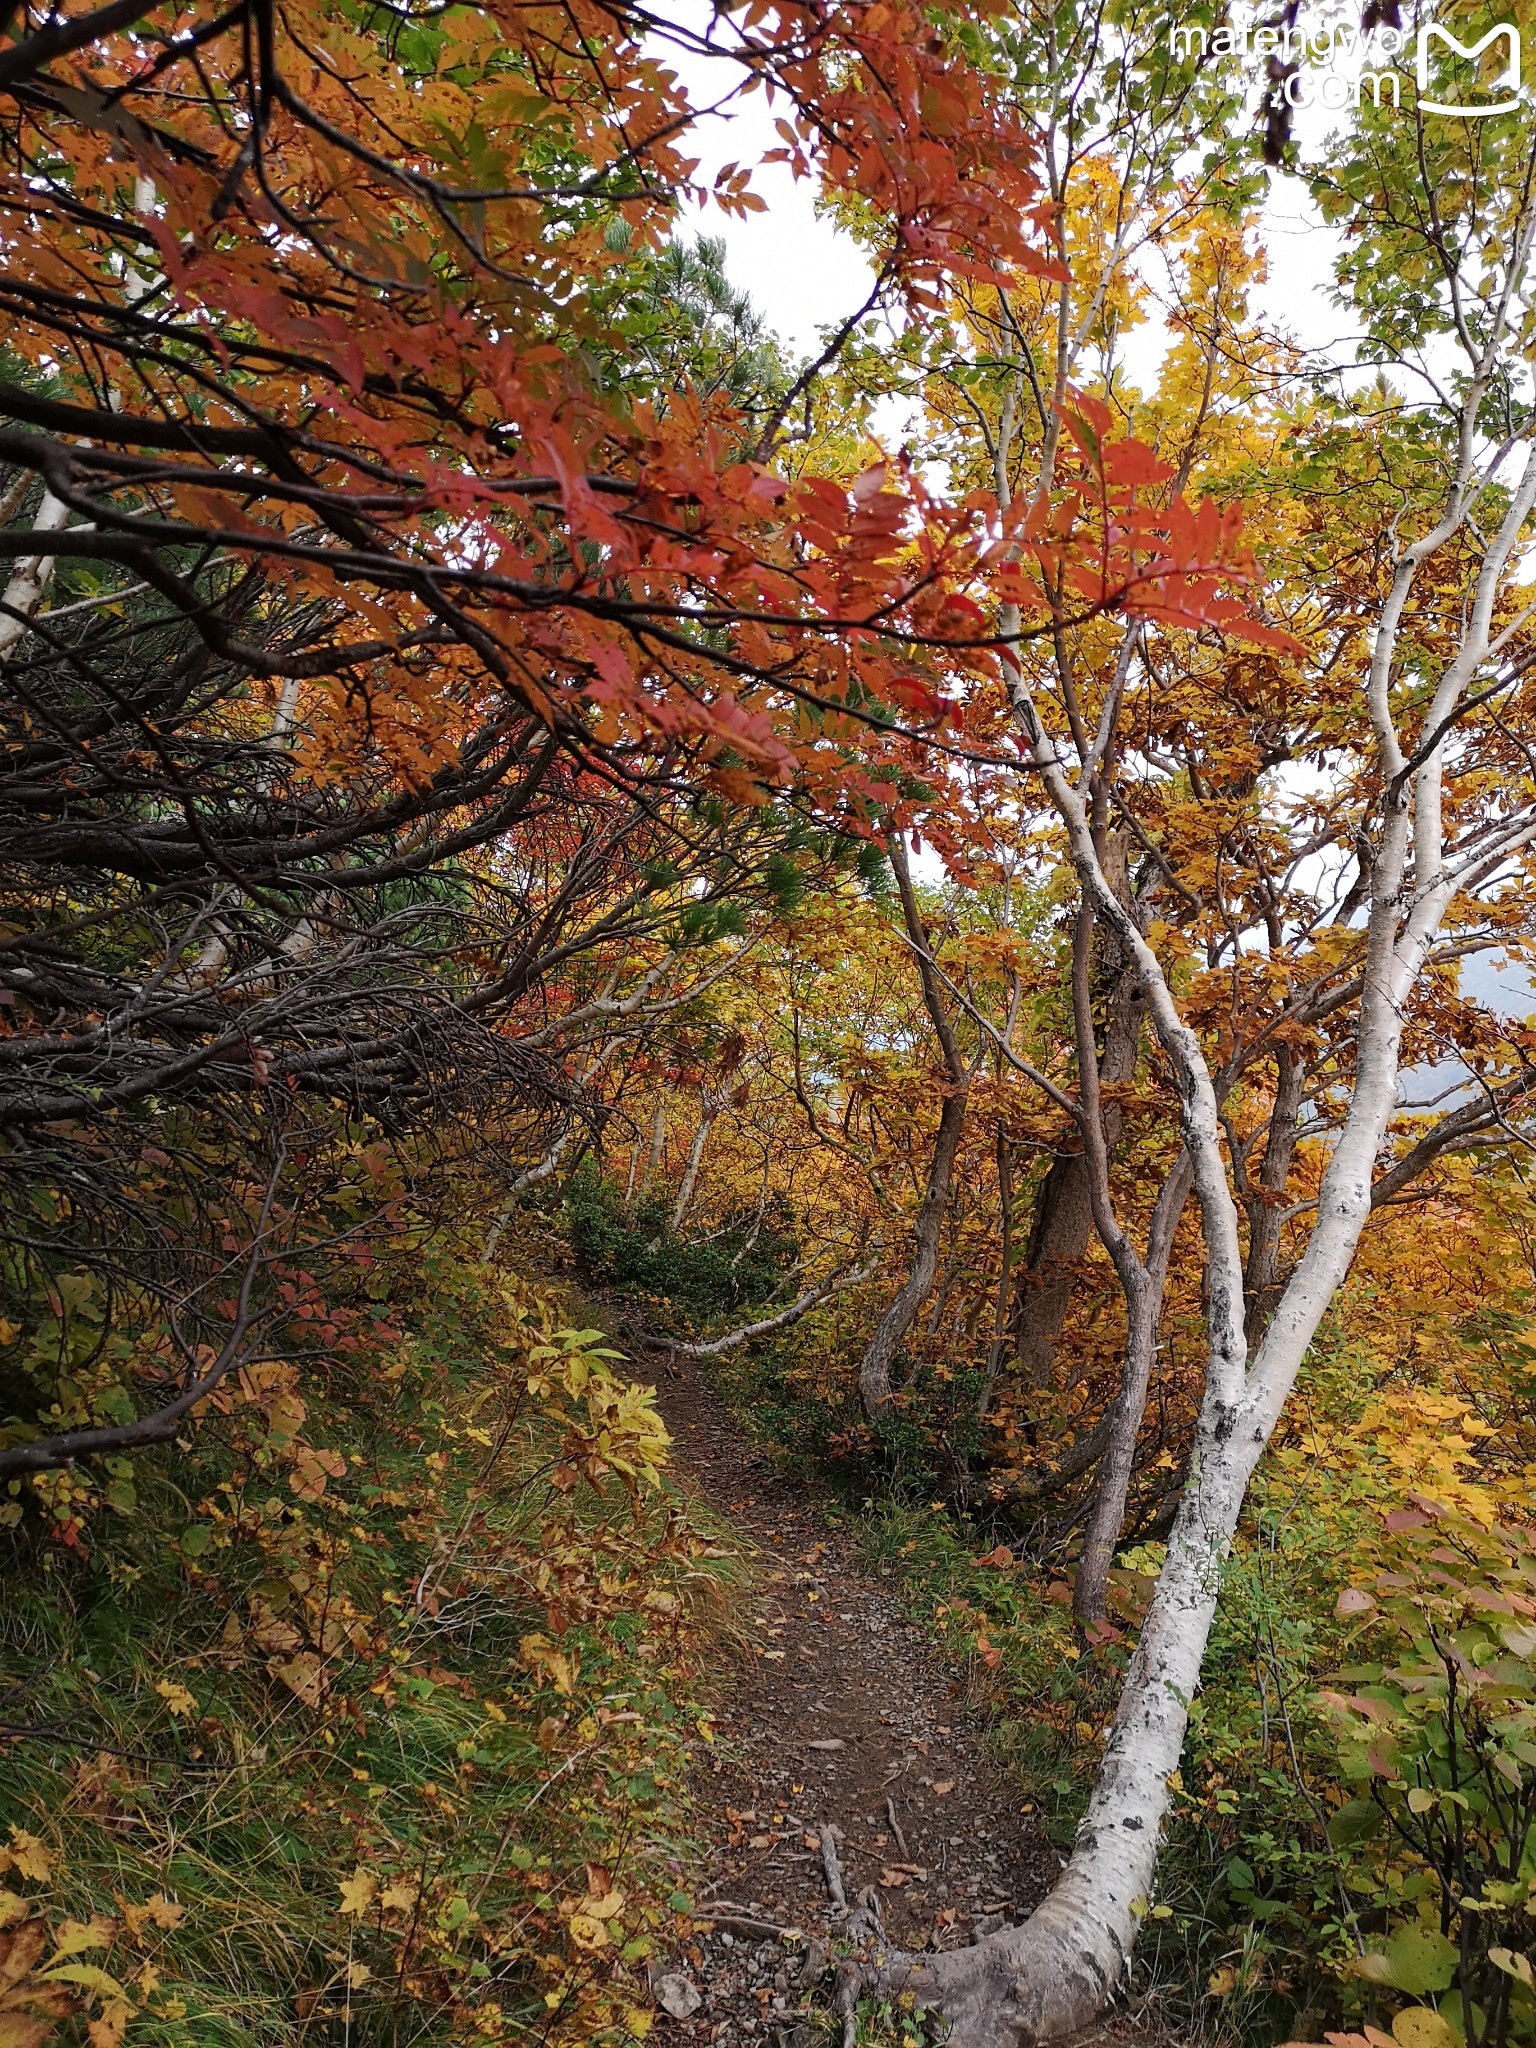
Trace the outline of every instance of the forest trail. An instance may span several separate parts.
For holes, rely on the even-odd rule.
[[[805,2018],[799,1985],[806,1945],[775,1938],[772,1928],[796,1929],[829,1950],[846,1923],[832,1900],[820,1838],[829,1827],[848,1907],[875,1887],[888,1934],[900,1947],[951,1947],[1027,1914],[1060,1868],[1057,1853],[1021,1809],[1027,1802],[1020,1785],[986,1755],[979,1732],[967,1719],[958,1674],[945,1668],[903,1613],[895,1591],[861,1557],[854,1537],[830,1522],[813,1483],[780,1472],[684,1365],[675,1376],[657,1367],[658,1403],[676,1441],[673,1474],[703,1495],[753,1546],[759,1581],[749,1648],[728,1684],[717,1735],[719,1759],[692,1787],[707,1823],[710,1856],[692,1889],[700,1923],[712,1902],[720,1914],[674,1966],[699,2002],[687,2017],[659,2017],[658,2040],[726,2048],[748,2043],[803,2048],[824,2038]]]

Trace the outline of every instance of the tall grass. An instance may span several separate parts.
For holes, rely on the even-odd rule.
[[[68,1989],[79,2010],[62,2032],[170,2048],[393,2048],[478,2041],[626,2041],[649,2025],[643,1961],[687,1902],[687,1758],[709,1736],[707,1668],[718,1661],[740,1560],[720,1531],[654,1477],[660,1426],[592,1333],[562,1333],[559,1305],[441,1245],[394,1276],[389,1341],[310,1377],[307,1463],[257,1402],[209,1417],[179,1446],[138,1460],[132,1513],[100,1509],[75,1548],[33,1510],[0,1539],[0,1843],[10,1834],[11,1925],[41,1916],[50,1944],[33,1977]]]

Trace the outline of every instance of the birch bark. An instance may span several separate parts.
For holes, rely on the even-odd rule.
[[[1490,342],[1463,402],[1459,457],[1442,518],[1400,553],[1375,635],[1366,691],[1381,801],[1364,896],[1368,914],[1357,1020],[1355,1073],[1346,1113],[1321,1183],[1311,1233],[1249,1365],[1239,1207],[1228,1177],[1218,1094],[1198,1036],[1181,1012],[1159,958],[1105,876],[1083,795],[1015,657],[1005,663],[1012,708],[1041,783],[1060,821],[1085,902],[1116,934],[1135,968],[1180,1097],[1180,1120],[1206,1246],[1208,1348],[1204,1395],[1185,1492],[1084,1821],[1062,1879],[1030,1919],[971,1948],[926,1959],[892,1959],[879,1975],[879,1987],[943,2009],[956,2048],[1013,2048],[1060,2039],[1091,2023],[1124,1976],[1139,1923],[1153,1895],[1160,1833],[1230,1549],[1248,1486],[1320,1322],[1344,1281],[1372,1206],[1374,1172],[1396,1103],[1405,1008],[1452,901],[1536,838],[1536,817],[1528,806],[1493,818],[1448,856],[1443,782],[1447,734],[1490,651],[1495,599],[1536,504],[1536,447],[1531,448],[1495,535],[1483,543],[1459,643],[1409,744],[1395,725],[1391,693],[1403,615],[1420,571],[1453,537],[1465,541],[1472,509],[1487,489],[1475,476],[1476,426],[1498,342]],[[1020,630],[1016,612],[1001,621],[1005,641]]]

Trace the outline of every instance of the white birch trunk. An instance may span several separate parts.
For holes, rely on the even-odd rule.
[[[688,1153],[681,1185],[669,1221],[669,1227],[674,1234],[679,1232],[690,1210],[706,1145],[714,1122],[724,1104],[724,1095],[706,1089],[702,1096],[699,1122]]]
[[[1401,621],[1418,569],[1467,522],[1478,379],[1465,408],[1461,464],[1440,524],[1403,552],[1376,636],[1367,690],[1384,806],[1372,868],[1354,1089],[1320,1189],[1312,1234],[1271,1319],[1251,1369],[1247,1367],[1238,1208],[1226,1174],[1217,1094],[1197,1036],[1182,1017],[1157,957],[1112,889],[1098,860],[1083,800],[1013,658],[1007,661],[1011,700],[1045,788],[1063,824],[1084,895],[1135,961],[1151,1017],[1179,1086],[1182,1128],[1199,1198],[1206,1246],[1208,1349],[1205,1391],[1188,1481],[1160,1579],[1131,1663],[1105,1756],[1073,1853],[1055,1889],[1026,1923],[968,1949],[924,1960],[893,1959],[878,1976],[883,1993],[904,1990],[945,2012],[954,2048],[1015,2048],[1059,2039],[1090,2025],[1124,1977],[1140,1920],[1152,1898],[1170,1775],[1177,1769],[1230,1547],[1251,1476],[1271,1436],[1315,1332],[1346,1277],[1371,1207],[1373,1174],[1395,1105],[1405,1007],[1451,900],[1536,837],[1536,820],[1528,810],[1494,824],[1448,865],[1442,799],[1444,731],[1490,651],[1491,620],[1500,583],[1536,500],[1536,449],[1532,450],[1496,537],[1486,544],[1461,645],[1423,719],[1416,752],[1406,751],[1391,716],[1390,687]],[[1003,634],[1018,632],[1018,615],[1004,612]]]
[[[55,562],[53,555],[39,554],[17,560],[0,597],[0,656],[7,654],[26,634],[30,622],[52,578]],[[41,503],[30,532],[41,535],[58,532],[68,523],[69,509],[45,487]]]
[[[636,1202],[641,1198],[651,1177],[663,1160],[667,1133],[667,1118],[670,1096],[663,1094],[658,1100],[654,1110],[649,1150],[638,1183],[633,1192],[633,1198]]]

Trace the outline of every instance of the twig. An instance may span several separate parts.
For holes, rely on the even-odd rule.
[[[805,1930],[798,1927],[782,1926],[751,1915],[735,1907],[732,1901],[720,1902],[725,1910],[718,1910],[712,1905],[702,1904],[694,1916],[696,1923],[718,1924],[750,1932],[774,1936],[787,1941],[798,1941],[806,1939]]]
[[[887,1797],[886,1808],[889,1824],[903,1859],[910,1861],[910,1852],[896,1816],[893,1798]]]
[[[29,1725],[0,1722],[0,1741],[39,1739],[78,1749],[108,1754],[120,1759],[196,1773],[228,1772],[236,1768],[234,1764],[217,1760],[194,1760],[120,1748],[92,1737],[77,1736],[50,1725]]]
[[[256,1278],[267,1263],[263,1255],[287,1152],[285,1143],[280,1140],[236,1300],[233,1328],[220,1353],[200,1372],[195,1372],[194,1355],[182,1341],[173,1316],[168,1332],[187,1360],[188,1370],[195,1373],[177,1397],[158,1410],[131,1423],[70,1430],[50,1438],[22,1443],[0,1450],[0,1477],[64,1468],[89,1455],[127,1450],[165,1442],[174,1437],[180,1420],[215,1390],[222,1380],[245,1362],[245,1342],[254,1324],[272,1311],[253,1312],[251,1299]]]
[[[834,1910],[839,1913],[847,1913],[847,1903],[836,1845],[834,1829],[831,1824],[824,1824],[819,1831],[820,1852],[826,1881]]]
[[[603,1745],[600,1739],[573,1752],[537,1789],[527,1803],[530,1808],[568,1771],[589,1754]]]

